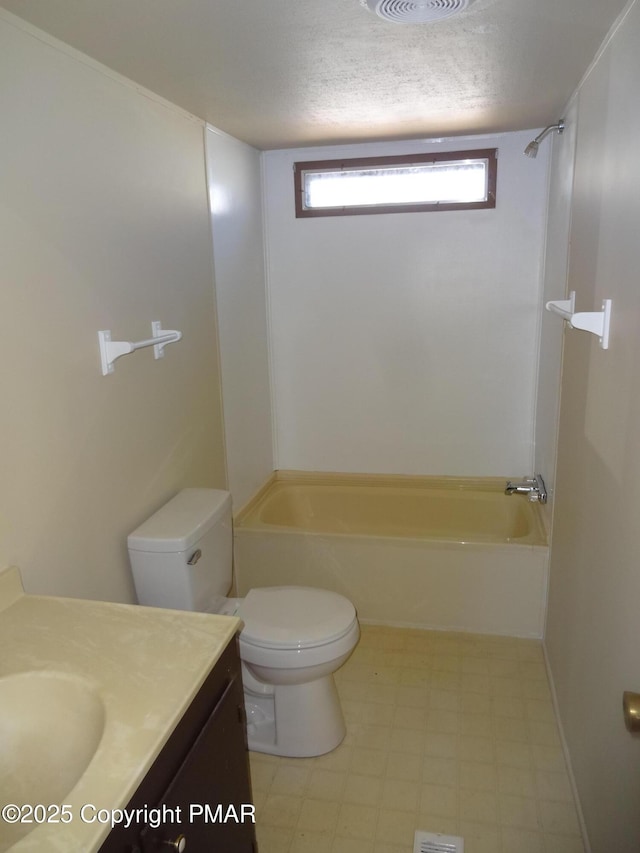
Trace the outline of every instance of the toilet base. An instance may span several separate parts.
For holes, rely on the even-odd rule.
[[[346,728],[333,675],[329,675],[307,683],[270,686],[269,692],[255,692],[245,685],[245,705],[247,716],[248,745],[250,750],[281,756],[296,757],[310,757],[324,754],[336,748],[345,737]]]

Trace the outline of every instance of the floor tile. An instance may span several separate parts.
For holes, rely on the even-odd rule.
[[[540,642],[512,638],[363,626],[361,640],[350,660],[335,676],[347,723],[346,741],[331,753],[306,760],[250,753],[260,853],[412,853],[415,830],[464,836],[466,853],[584,853],[577,816],[558,733]]]

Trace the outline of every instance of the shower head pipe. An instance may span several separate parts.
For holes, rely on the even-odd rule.
[[[545,137],[549,133],[555,129],[559,134],[563,133],[565,126],[564,120],[562,118],[558,123],[548,126],[531,142],[527,146],[524,151],[525,155],[534,159],[537,156],[539,144]]]

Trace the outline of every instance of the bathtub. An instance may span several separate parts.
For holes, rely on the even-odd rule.
[[[278,471],[234,519],[235,576],[239,596],[255,586],[294,584],[316,586],[340,592],[353,601],[361,622],[539,638],[543,635],[548,577],[548,547],[542,508],[520,495],[504,495],[505,479],[318,474]]]

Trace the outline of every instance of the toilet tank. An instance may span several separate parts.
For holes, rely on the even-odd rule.
[[[141,605],[196,611],[216,611],[221,597],[228,595],[232,581],[232,528],[231,495],[227,491],[199,488],[189,488],[180,492],[128,536],[128,550],[138,600]]]

